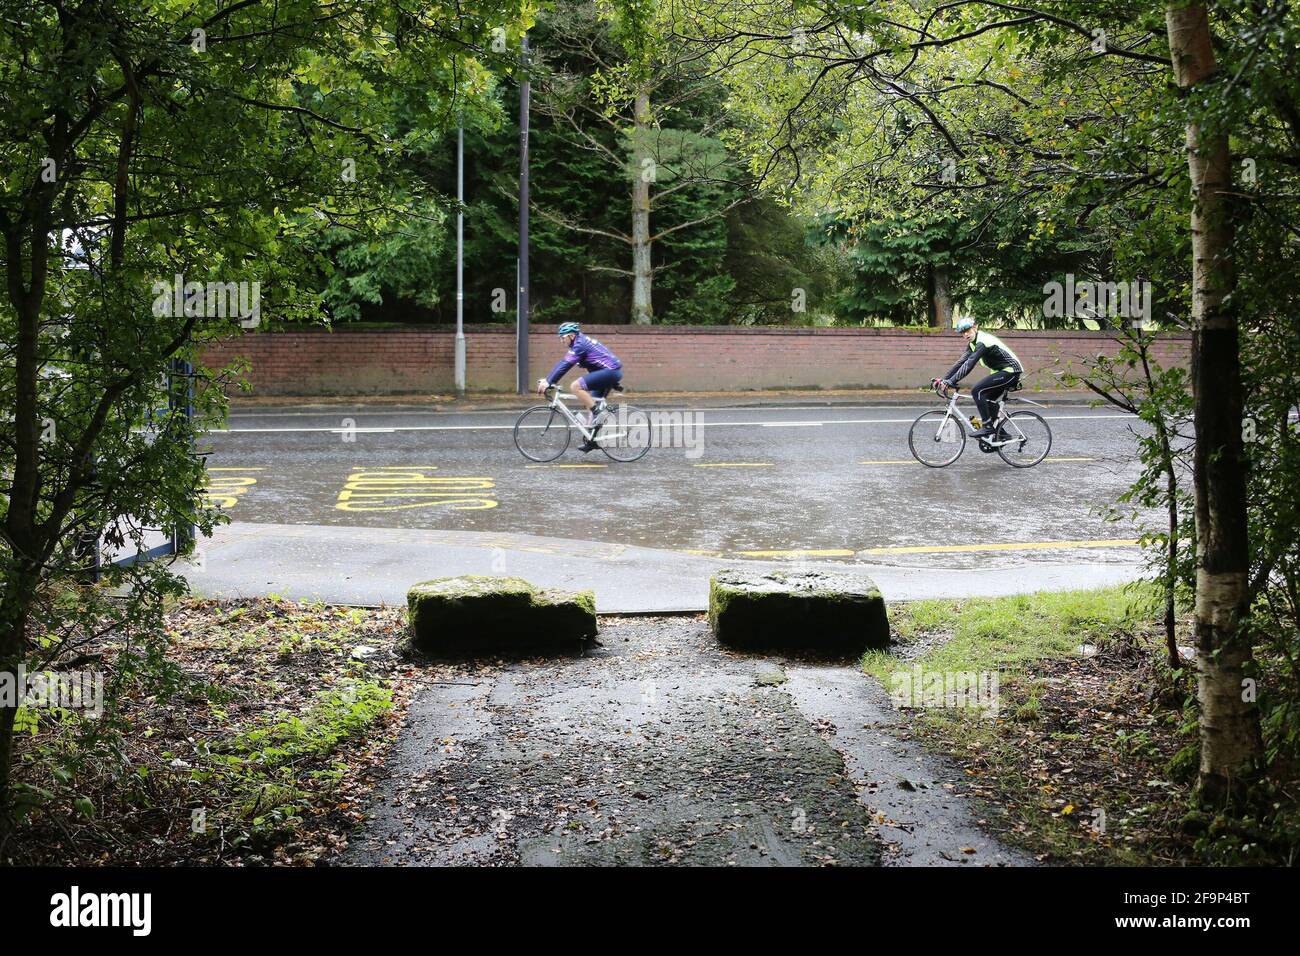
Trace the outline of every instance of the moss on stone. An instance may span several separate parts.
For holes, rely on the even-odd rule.
[[[889,640],[889,625],[882,593],[867,576],[851,571],[758,572],[724,568],[710,579],[709,623],[719,641],[731,647],[754,650],[813,650],[858,655],[867,649],[887,647]]]
[[[524,651],[571,650],[597,633],[594,591],[573,592],[539,588],[520,578],[474,575],[431,580],[414,585],[408,590],[408,619],[410,647],[425,654],[447,656],[471,656]]]

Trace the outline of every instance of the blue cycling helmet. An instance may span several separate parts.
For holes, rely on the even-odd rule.
[[[580,329],[579,324],[575,322],[565,322],[560,325],[558,329],[558,335],[563,336],[572,333],[579,333]]]
[[[969,317],[962,317],[955,323],[955,329],[959,332],[963,332],[973,327],[976,323],[974,319]]]

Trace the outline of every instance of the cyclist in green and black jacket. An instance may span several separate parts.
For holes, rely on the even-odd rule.
[[[976,322],[967,316],[957,322],[957,331],[961,332],[967,343],[967,350],[943,378],[933,380],[934,385],[954,386],[971,371],[977,362],[983,364],[990,374],[971,387],[971,393],[978,410],[982,428],[974,433],[976,437],[987,437],[995,433],[993,402],[999,394],[1014,386],[1021,378],[1023,367],[1012,350],[994,334],[979,329]]]

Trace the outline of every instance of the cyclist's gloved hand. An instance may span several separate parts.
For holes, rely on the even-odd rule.
[[[537,390],[539,394],[543,394],[550,384],[547,379],[543,378],[538,380]]]

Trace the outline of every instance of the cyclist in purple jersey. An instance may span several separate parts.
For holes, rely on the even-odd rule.
[[[581,333],[579,325],[573,322],[567,322],[560,325],[558,333],[568,346],[567,354],[555,366],[546,378],[539,379],[537,389],[539,393],[544,393],[547,388],[558,383],[569,370],[577,364],[586,372],[573,383],[573,391],[588,414],[583,423],[589,426],[595,418],[595,406],[622,378],[622,363],[609,349],[597,340]],[[578,447],[584,452],[596,448],[595,442],[589,441]]]

